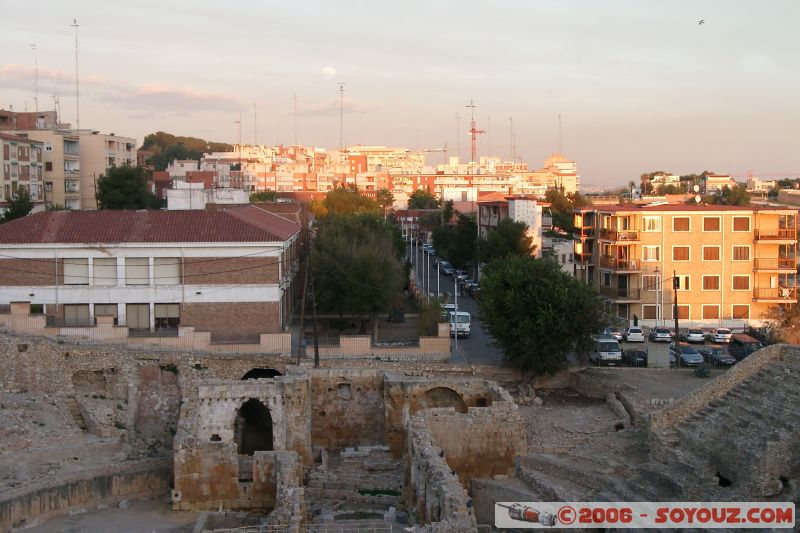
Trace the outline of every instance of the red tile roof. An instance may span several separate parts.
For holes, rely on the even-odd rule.
[[[625,204],[621,205],[606,205],[590,206],[576,209],[576,211],[625,212],[689,212],[693,211],[702,212],[729,211],[779,211],[783,210],[792,211],[797,211],[797,207],[783,206],[775,206],[751,204],[742,206],[711,204],[662,204],[648,205]]]
[[[282,242],[299,232],[301,226],[286,219],[253,206],[237,206],[224,209],[209,210],[163,211],[130,210],[122,211],[62,211],[37,213],[0,225],[0,244],[43,244],[47,243],[70,244],[166,243],[231,243]]]

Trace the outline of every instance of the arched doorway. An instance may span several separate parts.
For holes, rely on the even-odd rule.
[[[238,446],[238,454],[251,455],[256,451],[273,451],[273,423],[269,409],[257,399],[251,398],[243,403],[236,415],[234,431],[234,439]]]
[[[241,378],[242,380],[257,379],[274,379],[275,377],[282,376],[281,372],[275,369],[269,368],[254,368],[249,371]]]
[[[454,407],[459,412],[466,413],[467,411],[464,401],[458,393],[452,389],[445,387],[436,387],[426,391],[424,395],[424,408]]]

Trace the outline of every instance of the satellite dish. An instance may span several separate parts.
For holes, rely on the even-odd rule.
[[[695,184],[693,188],[693,190],[695,193],[699,192],[699,189],[700,191],[699,185]]]
[[[699,195],[696,195],[694,199],[696,203],[700,204],[701,198]]]

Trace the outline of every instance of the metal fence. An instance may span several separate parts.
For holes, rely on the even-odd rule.
[[[290,532],[301,533],[391,533],[392,529],[391,523],[385,522],[363,522],[359,521],[343,522],[331,522],[316,524],[302,525],[293,529],[286,525],[273,525],[247,526],[239,528],[230,528],[222,529],[204,530],[204,533],[286,533]]]

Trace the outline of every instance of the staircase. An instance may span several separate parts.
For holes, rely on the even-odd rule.
[[[83,416],[79,405],[76,400],[74,396],[67,396],[64,401],[67,408],[72,418],[77,426],[83,431],[88,431],[88,426]]]

